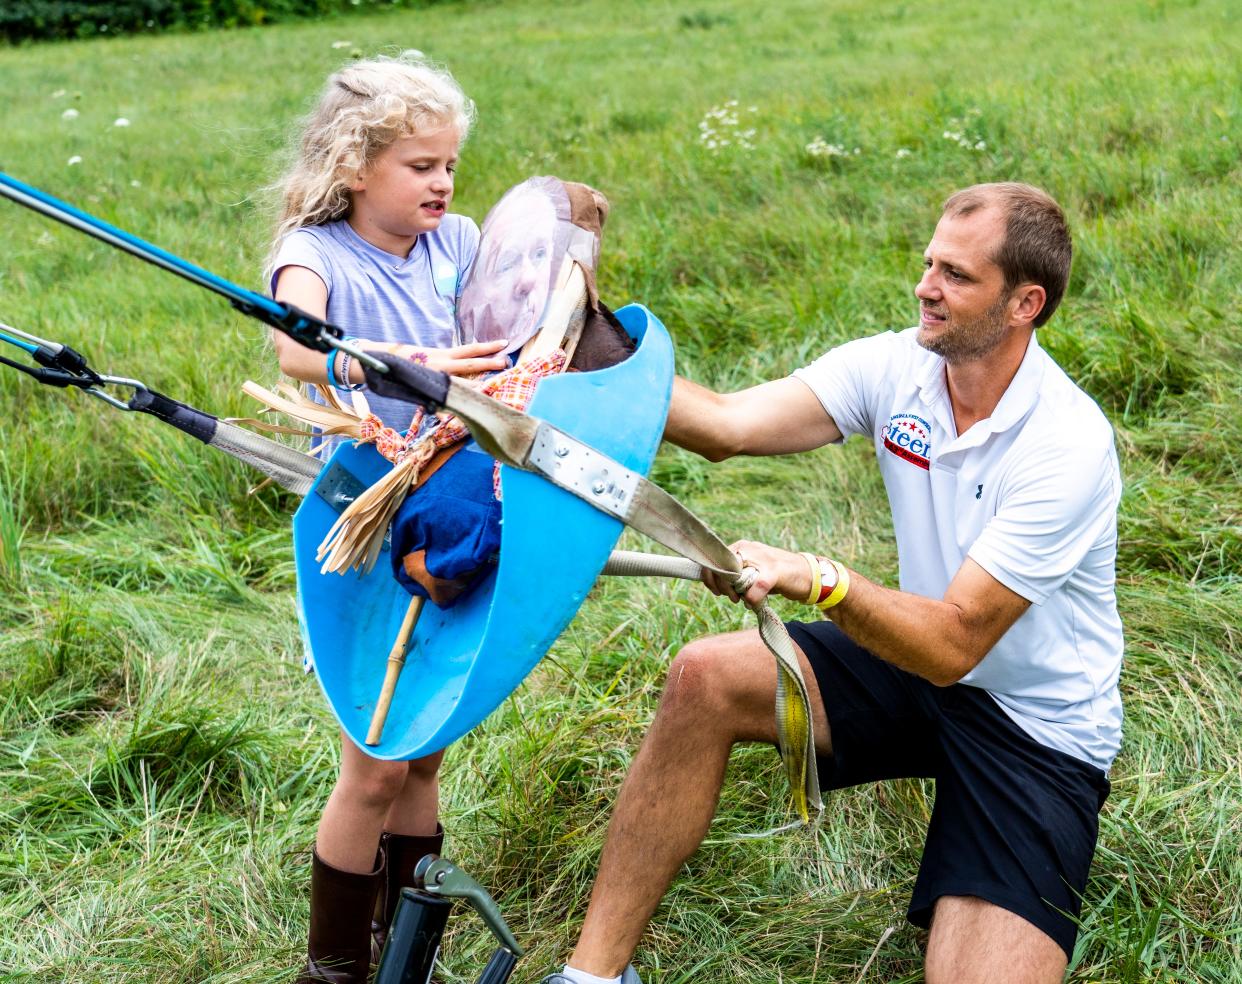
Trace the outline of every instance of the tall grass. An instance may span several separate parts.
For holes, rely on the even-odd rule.
[[[591,182],[612,199],[599,282],[606,302],[645,301],[675,335],[679,371],[713,386],[738,387],[786,373],[846,338],[909,324],[921,253],[944,196],[970,181],[1015,178],[1046,186],[1070,211],[1077,253],[1068,299],[1040,339],[1113,419],[1127,483],[1120,521],[1119,598],[1126,629],[1126,743],[1116,763],[1071,978],[1076,981],[1231,981],[1242,979],[1242,709],[1238,622],[1242,557],[1239,202],[1242,68],[1233,7],[1222,0],[1036,3],[1017,10],[952,0],[931,10],[900,2],[639,4],[527,0],[210,34],[42,46],[0,52],[8,102],[0,167],[238,282],[256,287],[267,232],[263,196],[299,113],[350,50],[418,47],[451,67],[480,106],[480,124],[464,154],[456,207],[479,219],[507,186],[536,172]],[[0,978],[30,981],[289,981],[303,941],[309,842],[337,767],[335,729],[313,682],[300,674],[287,529],[292,499],[270,490],[248,497],[252,476],[157,422],[2,372],[0,383],[0,913]],[[669,657],[692,637],[745,625],[744,614],[684,583],[606,580],[520,691],[448,755],[444,796],[450,855],[494,891],[531,955],[517,979],[535,979],[562,960],[577,931],[614,794],[654,709]],[[736,751],[713,832],[666,898],[638,955],[646,981],[918,981],[923,937],[902,919],[934,790],[905,781],[835,794],[816,830],[762,841],[734,838],[785,820],[780,768],[767,748]],[[249,413],[239,383],[276,376],[264,333],[212,296],[1,202],[0,316],[9,324],[80,347],[96,364],[223,415]],[[675,448],[662,452],[654,476],[724,534],[833,550],[876,579],[897,574],[887,502],[868,447],[854,444],[801,457],[709,465]],[[473,981],[489,947],[479,923],[456,919],[440,977]],[[716,125],[710,112],[737,99],[738,127]],[[732,132],[709,148],[699,123]]]
[[[19,475],[16,480],[9,470],[7,458],[0,454],[0,586],[9,590],[15,589],[21,582],[22,572],[21,552],[25,529],[21,519],[23,491]]]

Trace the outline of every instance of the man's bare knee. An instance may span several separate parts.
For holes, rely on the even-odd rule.
[[[684,647],[671,664],[660,710],[661,715],[687,716],[727,732],[736,740],[769,740],[775,695],[775,670],[771,658],[754,633],[735,633],[695,640]],[[758,650],[754,652],[749,635],[754,635]]]
[[[719,654],[712,638],[693,641],[681,649],[670,665],[661,706],[662,713],[681,713],[701,711],[712,713],[724,710],[728,699],[719,674]]]

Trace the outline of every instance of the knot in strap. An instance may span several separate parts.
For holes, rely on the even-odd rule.
[[[744,595],[754,583],[758,576],[758,569],[751,566],[744,566],[738,574],[734,576],[732,584],[733,590],[740,596]]]

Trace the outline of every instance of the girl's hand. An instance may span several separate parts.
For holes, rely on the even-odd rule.
[[[403,344],[385,345],[386,350],[395,355],[412,360],[433,370],[457,376],[466,376],[486,372],[502,370],[508,367],[508,359],[498,354],[506,347],[507,340],[502,339],[485,342],[478,342],[442,349]]]
[[[703,574],[703,582],[714,594],[726,596],[733,602],[742,601],[752,607],[760,605],[771,592],[796,601],[804,600],[810,591],[811,583],[807,562],[801,555],[753,541],[736,541],[730,548],[739,558],[743,567],[756,568],[757,576],[751,586],[741,598],[733,588],[731,580],[706,570]]]

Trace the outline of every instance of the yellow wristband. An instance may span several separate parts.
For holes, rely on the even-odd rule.
[[[811,587],[810,592],[804,603],[810,605],[815,604],[819,597],[822,588],[819,562],[817,557],[808,552],[801,552],[801,556],[806,560],[810,568],[811,578]]]
[[[845,597],[849,589],[850,583],[848,569],[834,560],[830,561],[837,572],[838,576],[837,584],[825,599],[816,605],[821,611],[825,611],[839,604]]]

